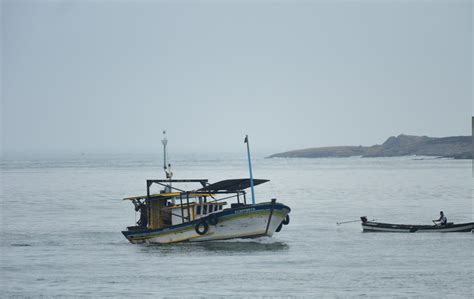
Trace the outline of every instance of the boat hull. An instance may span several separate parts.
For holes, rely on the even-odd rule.
[[[455,224],[450,224],[442,226],[430,225],[411,225],[395,224],[372,222],[368,221],[362,224],[363,232],[401,232],[405,233],[424,232],[440,232],[444,233],[451,232],[471,232],[474,228],[474,222],[469,223]]]
[[[249,205],[233,209],[226,209],[220,212],[212,214],[217,217],[217,224],[213,225],[208,223],[208,230],[203,234],[198,234],[196,230],[196,226],[207,219],[201,219],[160,229],[132,230],[122,232],[127,239],[132,243],[136,244],[143,243],[156,243],[163,244],[189,241],[190,242],[196,242],[231,239],[236,238],[254,238],[264,236],[272,236],[278,227],[289,213],[291,209],[285,205],[278,203],[273,204],[269,203],[261,203],[263,204]]]

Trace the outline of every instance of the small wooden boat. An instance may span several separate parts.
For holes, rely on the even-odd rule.
[[[268,180],[258,179],[253,179],[250,160],[250,151],[248,150],[250,178],[224,180],[209,185],[208,179],[172,179],[173,174],[166,159],[166,137],[162,140],[164,147],[164,168],[167,179],[151,179],[146,181],[146,195],[123,198],[132,202],[136,211],[140,211],[140,218],[136,225],[129,227],[121,233],[132,243],[174,243],[186,241],[194,242],[220,240],[239,238],[253,238],[272,235],[281,230],[283,225],[289,224],[289,215],[291,208],[281,203],[277,203],[275,198],[267,202],[255,203],[254,186],[268,182]],[[186,191],[175,186],[179,183],[190,183],[199,184],[196,188]],[[151,194],[151,188],[154,184],[164,187],[158,194]],[[246,188],[252,191],[252,203],[247,203]],[[226,202],[232,199],[236,201],[228,206]],[[248,149],[248,138],[246,138],[247,148]]]
[[[445,225],[417,225],[397,224],[383,223],[370,221],[364,216],[361,217],[363,232],[404,232],[406,233],[423,232],[469,232],[474,229],[474,222],[456,224],[449,222]]]

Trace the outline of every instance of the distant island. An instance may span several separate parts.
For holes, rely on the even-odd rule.
[[[425,136],[402,135],[389,137],[382,145],[364,146],[339,146],[311,148],[296,150],[274,154],[267,158],[289,157],[290,158],[315,158],[338,157],[350,157],[354,156],[371,157],[390,157],[414,155],[425,156],[432,156],[459,159],[472,159],[472,151],[473,149],[472,136],[459,136],[438,138]]]

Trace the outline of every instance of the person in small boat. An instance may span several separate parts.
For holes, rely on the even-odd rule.
[[[446,216],[445,216],[443,211],[440,211],[440,216],[438,220],[434,220],[437,224],[438,225],[445,225],[447,224],[447,220]]]

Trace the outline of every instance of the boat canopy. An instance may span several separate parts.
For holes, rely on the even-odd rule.
[[[203,192],[217,193],[220,191],[231,192],[235,192],[240,191],[246,189],[250,187],[250,179],[246,178],[244,179],[230,179],[217,182],[206,186],[196,191]],[[253,185],[255,186],[264,183],[268,182],[270,180],[262,179],[253,179]]]
[[[188,197],[209,196],[213,197],[212,196],[217,193],[234,193],[240,192],[250,187],[250,179],[246,178],[242,179],[232,179],[224,180],[211,184],[207,185],[200,189],[191,191],[171,192],[166,192],[158,194],[152,194],[148,197],[145,195],[129,197],[122,199],[125,200],[141,200],[149,198],[152,199],[167,199],[181,196],[187,194]],[[166,185],[162,183],[176,182],[200,182],[203,186],[207,180],[147,180],[149,186],[153,183],[157,183],[166,186]],[[267,182],[270,180],[262,179],[254,179],[253,182],[254,186],[262,184]]]

